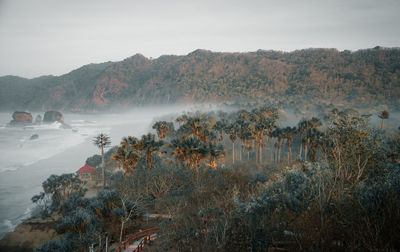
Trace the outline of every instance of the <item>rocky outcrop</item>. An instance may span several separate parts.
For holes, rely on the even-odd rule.
[[[8,124],[13,125],[22,125],[31,124],[32,122],[32,115],[28,112],[15,111],[12,116],[13,120]]]
[[[62,114],[60,112],[56,111],[48,111],[44,113],[43,122],[45,123],[62,122],[64,122],[64,118]]]
[[[33,134],[30,138],[29,140],[35,140],[39,138],[39,135],[37,134]]]
[[[45,242],[55,239],[58,236],[55,230],[53,229],[54,223],[52,220],[48,219],[32,218],[34,219],[27,220],[18,225],[14,231],[6,235],[0,242],[0,251],[33,251],[34,248],[36,248]]]

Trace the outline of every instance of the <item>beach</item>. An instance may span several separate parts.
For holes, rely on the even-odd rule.
[[[11,117],[11,113],[0,113],[0,122],[2,126],[0,130],[0,148],[1,152],[0,169],[0,239],[9,232],[13,231],[16,226],[31,216],[34,205],[31,201],[31,197],[42,192],[42,183],[52,174],[60,175],[64,173],[74,173],[85,164],[86,159],[95,154],[100,154],[100,150],[92,144],[93,137],[102,131],[111,137],[112,145],[118,145],[122,137],[130,135],[138,137],[151,131],[152,123],[158,118],[169,118],[169,114],[183,111],[184,107],[165,107],[157,110],[150,108],[137,109],[121,114],[103,114],[99,115],[87,114],[65,114],[65,122],[71,125],[73,129],[62,129],[54,125],[22,129],[21,128],[11,129],[4,126]],[[39,136],[37,140],[30,141],[29,136],[37,132]]]

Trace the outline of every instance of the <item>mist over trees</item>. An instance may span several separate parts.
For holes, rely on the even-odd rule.
[[[234,251],[238,250],[265,251],[269,249],[345,251],[349,250],[372,251],[399,250],[400,229],[397,224],[400,220],[400,136],[395,132],[372,126],[369,122],[371,116],[363,116],[355,109],[330,110],[321,118],[314,117],[300,119],[295,126],[286,126],[278,109],[267,106],[228,112],[187,113],[180,115],[173,121],[156,121],[152,128],[158,134],[148,133],[141,137],[125,136],[106,161],[106,170],[113,173],[106,177],[108,186],[92,198],[85,198],[80,181],[71,175],[52,176],[43,184],[44,192],[32,198],[41,208],[43,217],[59,215],[55,220],[55,226],[62,238],[42,245],[39,252],[55,247],[60,250],[84,250],[106,232],[115,241],[122,241],[143,227],[140,217],[147,213],[158,213],[169,217],[151,223],[159,228],[157,239],[148,247],[159,251],[200,249],[206,251]],[[63,189],[74,188],[67,194],[59,194]],[[377,119],[383,114],[376,114]]]

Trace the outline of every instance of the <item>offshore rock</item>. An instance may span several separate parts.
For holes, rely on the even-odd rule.
[[[48,123],[59,122],[63,123],[64,122],[64,118],[62,114],[60,112],[56,111],[48,111],[44,113],[43,121],[44,123]]]
[[[30,138],[29,140],[34,140],[39,138],[39,135],[37,134],[33,134]]]
[[[15,111],[12,116],[13,120],[10,121],[9,125],[13,126],[18,125],[24,125],[31,124],[32,122],[32,116],[29,112]]]

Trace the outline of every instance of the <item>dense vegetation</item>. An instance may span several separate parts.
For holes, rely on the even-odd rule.
[[[357,106],[372,106],[379,104],[397,106],[400,95],[400,50],[396,48],[377,48],[351,52],[332,49],[316,49],[300,50],[288,53],[275,51],[262,51],[243,53],[215,53],[203,50],[197,50],[185,56],[162,56],[156,59],[149,59],[137,54],[120,62],[87,65],[59,77],[45,76],[30,80],[11,76],[0,77],[0,107],[4,110],[11,109],[43,110],[48,109],[82,111],[97,111],[121,106],[191,102],[219,102],[243,100],[266,102],[276,105],[338,104],[342,103]]]
[[[183,114],[175,122],[159,121],[152,125],[158,135],[150,133],[139,138],[128,136],[122,139],[121,144],[108,153],[107,170],[117,167],[124,172],[109,173],[107,187],[94,198],[84,198],[80,183],[73,175],[52,176],[43,184],[44,192],[32,199],[44,208],[42,212],[45,216],[53,216],[59,233],[63,235],[60,239],[43,244],[39,251],[56,251],[83,250],[98,240],[98,236],[107,232],[114,240],[121,241],[123,235],[138,231],[138,220],[143,213],[160,213],[172,216],[157,223],[160,229],[156,242],[147,248],[159,251],[236,251],[240,250],[265,251],[269,248],[282,248],[290,250],[343,251],[391,251],[400,249],[400,159],[400,139],[399,135],[369,126],[367,116],[361,116],[354,110],[339,111],[335,108],[326,114],[323,120],[317,118],[303,119],[294,127],[281,127],[278,110],[270,107],[242,110],[231,113],[220,112]],[[96,157],[87,160],[96,164],[101,163],[101,158]]]

